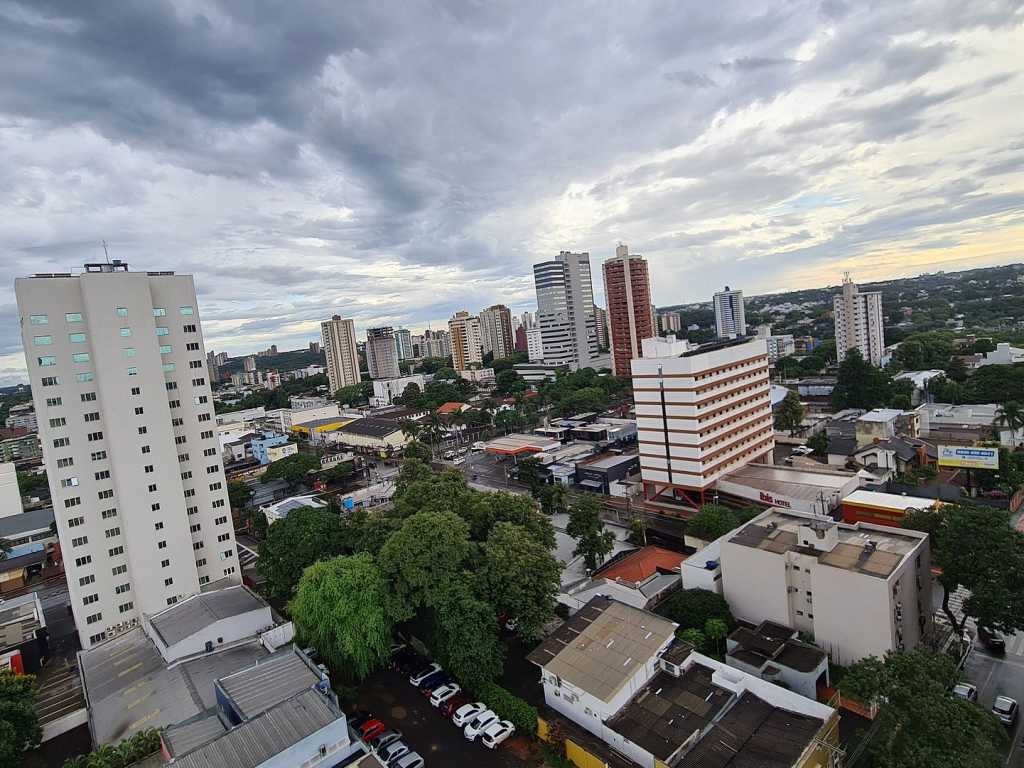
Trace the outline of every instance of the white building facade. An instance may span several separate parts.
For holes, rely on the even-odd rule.
[[[880,292],[861,293],[847,274],[843,280],[842,293],[833,297],[833,304],[837,359],[842,361],[850,349],[858,349],[864,359],[873,365],[880,366],[885,352],[882,296]]]
[[[367,364],[370,378],[374,380],[396,378],[401,375],[399,364],[398,349],[392,327],[380,327],[367,330],[366,352]]]
[[[746,325],[743,295],[742,290],[731,290],[727,285],[724,291],[715,293],[713,301],[716,321],[716,331],[719,338],[731,338],[746,336]]]
[[[332,394],[344,387],[359,383],[361,379],[360,367],[353,320],[334,315],[332,319],[321,324],[322,335],[327,365],[326,366],[330,390]]]
[[[542,338],[544,363],[565,364],[572,370],[591,366],[599,353],[589,253],[572,253],[564,250],[555,259],[533,265],[538,307],[537,319]]]
[[[129,272],[125,263],[87,265],[84,274],[41,275],[15,280],[24,347],[37,410],[42,414],[40,429],[74,616],[84,649],[136,625],[141,615],[155,613],[219,579],[240,580],[225,480],[221,463],[193,277],[165,272]]]

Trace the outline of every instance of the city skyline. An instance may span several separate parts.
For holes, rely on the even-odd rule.
[[[742,282],[746,295],[836,283],[847,268],[861,281],[1021,261],[1024,173],[1011,121],[995,120],[1019,88],[1015,56],[1024,38],[1013,4],[948,10],[936,2],[861,11],[832,3],[708,9],[638,7],[622,19],[610,8],[593,9],[589,42],[570,41],[568,8],[491,9],[393,18],[372,8],[292,9],[285,18],[245,18],[226,5],[194,17],[169,8],[39,10],[30,4],[10,4],[0,14],[0,38],[13,77],[0,89],[0,159],[7,195],[0,199],[0,318],[0,382],[24,381],[24,365],[14,326],[13,277],[103,260],[101,241],[136,270],[168,265],[197,276],[211,347],[236,353],[277,343],[290,349],[316,338],[319,321],[336,313],[355,319],[358,327],[442,327],[455,310],[504,303],[514,312],[532,308],[531,265],[565,250],[590,252],[597,266],[623,241],[649,258],[655,305],[705,301],[717,286]],[[67,71],[83,72],[90,88],[67,99]],[[485,118],[461,120],[471,103],[486,104]],[[461,88],[443,91],[457,61]],[[146,43],[128,51],[116,42],[125,38]],[[493,60],[493,39],[501,40],[504,59]]]

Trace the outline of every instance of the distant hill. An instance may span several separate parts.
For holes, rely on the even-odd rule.
[[[258,370],[271,369],[282,371],[294,370],[312,365],[326,365],[324,352],[314,353],[305,348],[291,351],[284,351],[276,355],[255,357]],[[248,355],[230,358],[226,364],[221,367],[221,371],[236,372],[243,370],[244,366],[244,360]]]

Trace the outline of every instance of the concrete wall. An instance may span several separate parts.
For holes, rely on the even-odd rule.
[[[155,632],[148,633],[167,662],[205,651],[207,642],[212,642],[215,648],[245,638],[255,636],[274,625],[269,605],[265,607],[240,615],[219,620],[205,627],[181,641],[166,647]]]
[[[723,593],[735,617],[756,623],[769,619],[787,626],[792,626],[786,586],[787,578],[784,558],[776,554],[723,541],[721,547],[722,584]]]

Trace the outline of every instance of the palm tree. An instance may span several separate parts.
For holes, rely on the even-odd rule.
[[[1024,427],[1024,408],[1018,401],[1006,401],[999,409],[994,420],[995,425],[1003,426],[1009,429],[1011,436],[1011,444],[1015,447],[1017,443],[1016,438],[1016,432]]]
[[[409,420],[405,420],[400,423],[400,427],[403,434],[412,440],[416,440],[422,430],[422,425],[416,422]]]

